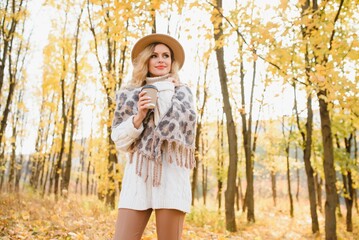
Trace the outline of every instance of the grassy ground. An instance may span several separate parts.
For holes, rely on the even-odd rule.
[[[94,197],[88,197],[77,195],[70,195],[68,199],[62,199],[56,202],[53,197],[47,196],[43,198],[33,193],[24,193],[18,194],[0,193],[0,239],[88,239],[103,240],[112,239],[117,211],[111,210]],[[237,213],[237,233],[230,233],[225,231],[225,221],[224,210],[220,213],[198,205],[187,216],[182,240],[252,239],[262,240],[273,239],[324,239],[324,216],[319,212],[319,217],[321,233],[316,235],[311,234],[311,223],[307,202],[295,203],[295,217],[291,218],[288,213],[286,198],[279,201],[278,205],[273,207],[272,200],[256,200],[256,222],[251,224],[247,223],[245,214]],[[337,217],[337,229],[338,239],[359,239],[359,216],[355,209],[353,213],[354,233],[345,232],[345,217]],[[152,216],[143,236],[143,240],[156,239],[156,234],[154,217]]]

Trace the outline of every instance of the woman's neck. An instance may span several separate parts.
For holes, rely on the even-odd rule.
[[[166,75],[154,77],[146,77],[146,81],[148,85],[149,84],[161,81],[165,81],[169,78],[170,74],[166,74]]]

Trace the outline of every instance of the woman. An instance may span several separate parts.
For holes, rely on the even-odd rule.
[[[196,117],[191,90],[179,82],[178,73],[184,63],[185,56],[183,48],[177,40],[165,34],[151,34],[140,39],[134,46],[132,52],[133,73],[129,86],[119,91],[116,96],[116,107],[111,136],[118,150],[129,152],[129,160],[126,165],[121,189],[115,235],[114,240],[140,240],[152,212],[155,211],[157,235],[159,240],[180,240],[185,216],[190,210],[191,196],[190,171],[195,164],[194,159],[194,138],[196,122]],[[153,110],[149,110],[148,105],[151,100],[141,88],[149,84],[155,86],[158,90],[157,104]]]

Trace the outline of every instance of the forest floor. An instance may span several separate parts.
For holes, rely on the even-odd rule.
[[[0,193],[0,239],[5,240],[12,239],[86,239],[103,240],[112,239],[117,211],[108,208],[94,196],[71,195],[66,199],[55,201],[53,196],[41,197],[37,194],[28,192],[18,194]],[[324,239],[324,215],[318,211],[321,234],[312,235],[311,231],[311,223],[308,204],[304,202],[295,202],[295,209],[294,218],[289,217],[286,199],[278,200],[277,207],[269,200],[256,201],[256,222],[249,224],[246,220],[246,213],[237,212],[237,233],[230,233],[225,230],[225,221],[224,210],[219,213],[215,210],[210,210],[198,203],[186,217],[183,235],[183,240],[253,239],[257,240],[278,239]],[[345,231],[345,216],[337,217],[337,231],[338,239],[359,239],[359,213],[353,208],[353,216],[354,232],[350,233]],[[153,214],[142,239],[146,240],[157,239]],[[342,212],[346,208],[342,207]]]

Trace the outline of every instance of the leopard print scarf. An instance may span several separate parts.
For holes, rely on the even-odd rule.
[[[195,147],[196,113],[193,102],[193,96],[189,87],[184,85],[175,87],[175,92],[172,98],[172,103],[166,114],[161,118],[156,127],[154,122],[153,113],[139,138],[134,141],[129,150],[131,154],[130,159],[131,164],[136,158],[136,173],[142,177],[143,166],[145,161],[154,161],[153,182],[153,186],[160,186],[162,171],[162,157],[163,151],[166,151],[166,160],[170,163],[175,162],[179,166],[191,169],[195,166],[195,157],[194,159]],[[116,96],[116,107],[114,119],[112,124],[113,128],[120,124],[131,116],[137,113],[137,107],[138,95],[141,89],[122,89]],[[145,179],[146,181],[148,177],[149,168],[149,162],[146,163],[147,168]]]

